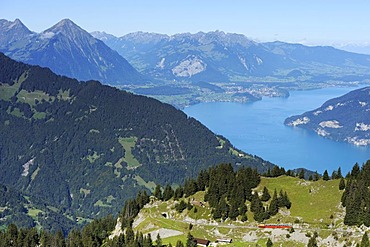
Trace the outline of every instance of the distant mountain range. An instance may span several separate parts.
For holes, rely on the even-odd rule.
[[[27,200],[19,199],[23,203],[29,205],[35,197],[46,209],[55,208],[54,212],[59,212],[60,217],[73,219],[72,225],[77,225],[76,218],[83,219],[119,212],[125,200],[136,195],[139,190],[149,190],[154,188],[156,183],[165,184],[178,184],[183,182],[186,177],[196,176],[200,170],[221,163],[250,166],[262,172],[274,166],[258,157],[249,155],[233,147],[227,139],[216,135],[199,122],[171,106],[150,98],[136,95],[108,86],[104,86],[96,81],[81,82],[62,76],[57,76],[49,69],[24,64],[13,60],[0,53],[0,171],[0,185],[13,188],[15,192],[7,195],[17,201],[20,194],[29,196]],[[36,205],[20,207],[19,211],[8,210],[4,217],[16,222],[19,214],[32,216],[34,221],[48,225],[48,212]],[[24,207],[31,209],[35,214],[28,214]],[[53,217],[53,222],[63,222],[57,220]],[[1,203],[0,207],[7,207]],[[28,223],[30,217],[26,217]]]
[[[365,54],[370,55],[370,44],[368,41],[367,43],[357,44],[350,43],[346,44],[336,44],[335,47],[339,48],[337,49],[345,50],[351,52],[362,54]]]
[[[370,56],[343,51],[327,46],[321,46],[311,47],[298,44],[292,44],[281,42],[260,43],[250,40],[245,35],[226,33],[219,31],[205,33],[201,32],[194,34],[186,33],[169,36],[162,34],[138,32],[119,37],[101,32],[94,32],[90,34],[68,19],[64,19],[52,27],[40,33],[35,33],[29,30],[19,19],[14,21],[0,20],[0,51],[16,60],[36,65],[48,67],[58,74],[83,80],[96,79],[108,84],[123,85],[138,85],[158,83],[158,80],[167,81],[214,82],[287,82],[299,83],[337,81],[361,81],[370,78]]]
[[[370,79],[370,56],[348,52],[325,46],[310,47],[299,44],[292,44],[281,42],[259,43],[251,40],[240,34],[233,34],[216,31],[207,33],[201,32],[194,34],[186,33],[169,36],[161,34],[139,32],[131,33],[121,37],[117,37],[103,32],[92,32],[93,36],[103,41],[113,49],[117,51],[123,56],[139,71],[147,75],[168,80],[183,80],[217,82],[233,81],[238,82],[246,81],[257,82],[274,82],[278,81],[305,82],[324,82],[332,80],[341,80],[348,81]]]
[[[363,145],[365,146],[370,144],[370,87],[366,87],[352,91],[340,97],[329,100],[320,107],[312,111],[307,112],[301,115],[289,117],[285,120],[285,124],[291,126],[304,128],[315,132],[319,135],[333,140],[346,142],[358,145]]]
[[[48,29],[40,33],[31,32],[18,18],[14,22],[5,20],[0,20],[0,51],[13,59],[31,64],[50,68],[53,72],[81,80],[89,80],[93,79],[102,81],[111,84],[130,84],[143,83],[144,77],[133,68],[124,58],[97,39],[68,19],[65,19]]]

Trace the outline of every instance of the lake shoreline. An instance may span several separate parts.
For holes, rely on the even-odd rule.
[[[338,169],[339,165],[345,173],[357,162],[361,164],[370,158],[370,147],[360,147],[349,144],[326,139],[319,136],[315,133],[301,129],[288,127],[284,125],[284,119],[292,115],[296,115],[316,108],[322,105],[327,100],[344,94],[355,89],[367,85],[357,85],[357,87],[334,87],[310,90],[291,91],[289,98],[275,98],[263,97],[262,100],[246,104],[225,102],[202,103],[187,107],[183,110],[187,115],[195,118],[204,124],[214,132],[222,135],[229,139],[234,146],[244,151],[261,157],[277,165],[282,166],[286,169],[304,168],[322,173],[326,169],[330,171]]]

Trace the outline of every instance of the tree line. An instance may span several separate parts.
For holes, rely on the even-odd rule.
[[[363,224],[368,227],[370,226],[370,193],[369,189],[370,183],[370,160],[369,160],[361,167],[356,163],[353,167],[350,173],[347,174],[346,178],[347,182],[345,185],[341,200],[342,205],[345,207],[345,212],[344,223],[347,225],[359,225]]]

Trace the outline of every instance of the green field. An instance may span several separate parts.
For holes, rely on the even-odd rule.
[[[123,161],[127,163],[128,166],[127,169],[134,169],[140,166],[140,164],[137,159],[136,159],[132,153],[132,148],[135,146],[137,139],[136,137],[132,137],[124,138],[120,137],[119,139],[119,143],[121,144],[125,151],[125,156],[123,157]]]
[[[257,190],[261,193],[264,186],[268,188],[272,197],[275,188],[279,194],[279,190],[287,191],[289,198],[292,202],[292,206],[290,210],[290,217],[284,217],[284,219],[292,223],[299,218],[301,223],[318,224],[321,228],[333,223],[331,216],[339,215],[343,210],[339,208],[342,193],[339,189],[339,180],[333,180],[325,181],[321,180],[313,182],[287,176],[282,176],[278,178],[263,178]],[[271,222],[277,219],[272,219]],[[340,219],[337,223],[341,222]]]

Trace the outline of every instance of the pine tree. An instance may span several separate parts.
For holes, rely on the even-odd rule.
[[[367,233],[365,232],[362,238],[361,242],[360,247],[369,247],[370,245],[369,239]]]
[[[6,242],[8,246],[13,246],[11,245],[17,246],[17,244],[20,245],[17,242],[18,234],[18,229],[16,225],[12,223],[8,226],[6,233],[6,237],[5,242]]]
[[[241,204],[243,205],[239,208],[239,215],[245,215],[248,210],[247,206],[245,204]]]
[[[360,173],[360,168],[358,164],[359,163],[355,163],[355,164],[352,169],[351,174],[350,174],[352,178],[357,178]]]
[[[350,188],[350,191],[346,198],[345,204],[346,208],[346,213],[344,219],[344,223],[347,225],[359,225],[361,221],[360,217],[362,212],[361,205],[361,197],[360,193],[356,190],[352,189],[352,191]],[[353,183],[355,187],[357,183]]]
[[[144,190],[142,190],[142,192],[141,190],[136,198],[136,201],[140,209],[142,209],[148,202],[149,204],[150,198],[146,191]]]
[[[209,173],[206,171],[202,170],[199,174],[197,180],[197,182],[198,190],[203,191],[205,191],[205,188],[208,187],[209,183]]]
[[[261,222],[269,217],[268,211],[267,213],[257,193],[255,193],[252,198],[251,205],[251,210],[254,214],[254,216],[253,216],[256,221]]]
[[[79,230],[75,229],[73,229],[73,230],[69,232],[67,239],[67,246],[70,247],[74,247],[83,246],[81,232]],[[49,245],[43,244],[41,245],[43,246],[47,246]]]
[[[318,247],[316,237],[314,236],[312,236],[309,240],[307,247]]]
[[[52,240],[53,242],[53,238],[52,234],[46,231],[42,231],[40,235],[40,246],[48,247],[53,245]],[[69,247],[73,247],[84,246],[82,245],[81,234],[80,236],[80,241],[79,243],[77,239],[69,240],[68,241],[67,246]],[[69,233],[68,238],[69,239],[72,232],[76,231],[78,232],[80,232],[74,229]],[[1,242],[1,239],[0,241]],[[1,244],[0,245],[1,247]]]
[[[126,243],[130,243],[134,242],[135,238],[135,235],[133,230],[131,226],[128,226],[126,230]]]
[[[266,247],[272,247],[273,245],[273,244],[270,238],[269,237],[266,243]]]
[[[263,193],[261,197],[261,201],[265,202],[269,200],[271,197],[267,188],[265,187],[267,186],[264,186],[263,191]]]
[[[177,212],[182,213],[185,208],[187,207],[187,203],[185,203],[182,199],[180,202],[175,205],[175,208]]]
[[[268,169],[265,175],[267,177],[271,177],[271,171],[269,166]]]
[[[320,177],[317,171],[316,170],[313,177],[313,181],[318,181]]]
[[[161,190],[161,186],[158,184],[157,184],[154,191],[153,195],[159,200],[162,200],[163,198],[162,192]]]
[[[241,205],[241,204],[245,203],[245,193],[244,188],[239,179],[237,179],[234,184],[233,188],[231,192],[230,203],[231,204]]]
[[[151,247],[153,246],[152,243],[151,235],[149,234],[145,237],[144,238],[143,243],[143,247]]]
[[[282,201],[284,202],[282,203],[283,205],[284,206],[288,209],[292,208],[291,207],[291,203],[289,199],[286,191],[285,190]]]
[[[162,247],[162,240],[158,232],[156,239],[156,247]]]
[[[139,246],[143,246],[144,238],[143,234],[142,232],[138,232],[137,230],[136,235],[136,242],[137,242]]]
[[[177,188],[176,189],[174,193],[174,200],[177,200],[183,197],[184,191],[183,193],[183,188],[184,187],[180,186]]]
[[[330,180],[328,173],[328,172],[326,169],[323,174],[323,180],[326,181]]]
[[[338,179],[343,178],[342,172],[341,171],[341,167],[339,167],[337,171],[337,177]]]
[[[230,207],[229,206],[226,202],[226,198],[221,198],[221,199],[218,205],[220,212],[221,210],[221,216],[222,214],[221,218],[224,220],[226,220],[229,216]]]
[[[186,247],[196,247],[197,245],[196,241],[195,241],[193,236],[189,233],[188,232],[187,238]]]
[[[278,166],[274,166],[272,170],[271,175],[273,177],[277,177],[283,175],[284,173],[283,174]]]
[[[176,247],[184,247],[183,243],[179,240],[176,242]]]
[[[174,194],[174,190],[172,188],[169,184],[167,184],[164,190],[163,195],[163,200],[166,201],[167,201],[172,198]]]
[[[27,246],[37,246],[39,243],[39,236],[37,232],[36,228],[33,228],[29,229],[25,239],[25,242]],[[56,239],[55,244],[54,246],[59,247],[65,247],[65,244],[63,234],[60,232],[62,231],[58,231],[55,238]]]
[[[261,200],[260,202],[260,198],[259,198],[257,193],[254,193],[252,196],[251,204],[250,208],[251,212],[255,213],[256,212],[258,211],[261,206],[263,206]]]
[[[269,215],[267,211],[266,213],[266,209],[262,206],[258,211],[254,213],[254,218],[257,222],[261,222],[269,218]]]
[[[302,179],[304,179],[305,175],[304,169],[301,169],[299,174],[299,178]]]
[[[228,215],[231,220],[236,220],[236,219],[239,215],[239,210],[237,205],[233,203],[230,206],[229,212]]]
[[[198,191],[198,187],[196,181],[193,179],[186,179],[184,185],[184,194],[186,197],[190,196],[194,194]]]
[[[119,235],[117,241],[117,246],[125,246],[125,236],[123,233]],[[150,245],[151,246],[147,245],[149,246],[144,246],[147,247],[153,247]],[[83,245],[78,245],[78,247],[82,246]]]
[[[276,190],[275,188],[274,194],[270,203],[269,209],[268,212],[270,216],[273,216],[277,214],[279,209],[277,194]]]
[[[339,190],[344,190],[346,185],[345,184],[344,178],[342,176],[340,179],[339,186]]]
[[[332,173],[331,178],[332,180],[337,179],[337,171],[333,170]]]

